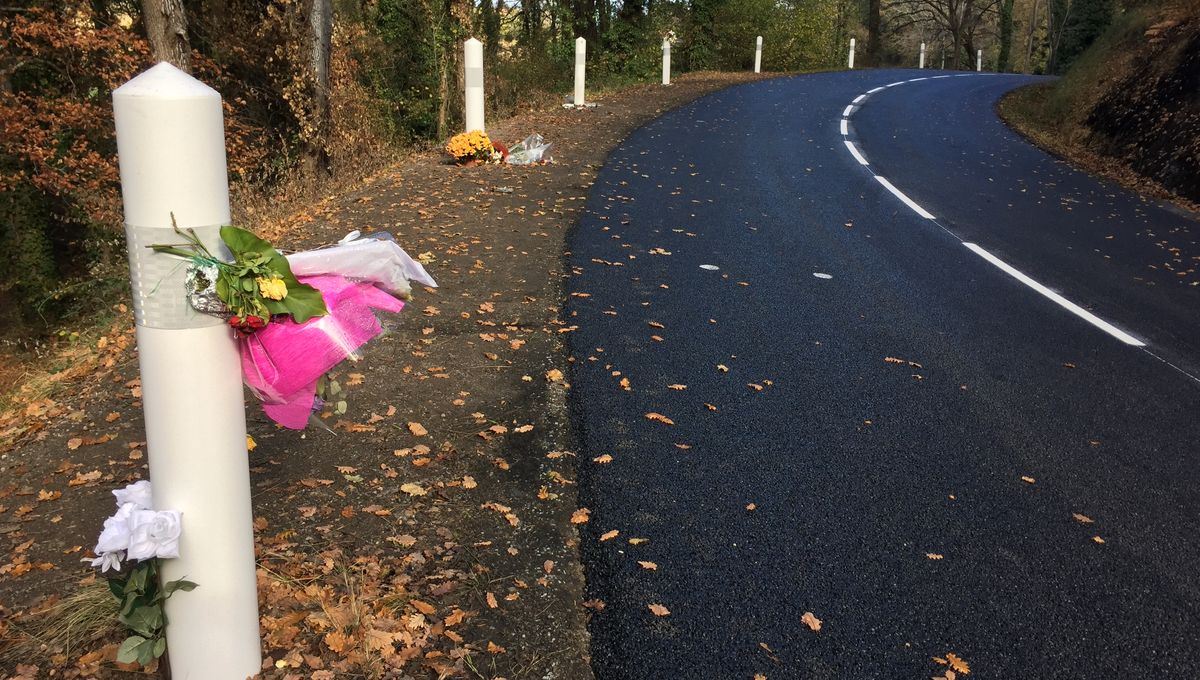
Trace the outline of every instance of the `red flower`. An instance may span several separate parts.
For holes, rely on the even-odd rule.
[[[234,315],[228,319],[229,326],[243,336],[249,335],[267,325],[267,320],[254,315],[248,315],[245,317]]]

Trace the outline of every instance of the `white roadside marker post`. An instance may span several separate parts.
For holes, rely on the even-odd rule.
[[[185,299],[185,264],[170,255],[154,253],[147,245],[181,241],[172,229],[172,214],[181,229],[191,228],[214,255],[224,251],[218,228],[230,222],[222,105],[219,93],[164,61],[116,89],[112,95],[133,298],[149,467],[154,507],[182,512],[180,557],[161,561],[162,582],[185,578],[199,585],[193,592],[178,592],[164,604],[171,676],[179,679],[243,680],[260,672],[261,655],[244,402],[239,355],[231,329],[221,319],[196,312]]]
[[[759,74],[761,71],[761,64],[763,44],[763,36],[757,36],[754,64],[754,73]]]
[[[467,132],[485,129],[483,52],[482,43],[473,37],[464,42],[464,65],[465,127]]]
[[[926,49],[926,45],[923,41],[920,45],[919,66],[920,70],[925,68]]]
[[[664,39],[662,45],[662,52],[663,56],[662,65],[662,85],[670,85],[671,73],[671,46],[669,40]]]
[[[854,68],[855,54],[855,46],[856,42],[855,38],[850,38],[850,42],[848,58],[848,68],[852,70]]]
[[[573,101],[574,107],[583,107],[585,102],[586,39],[582,37],[576,39],[575,48],[574,94]]]
[[[981,72],[982,68],[982,51],[980,48],[977,52],[977,61],[976,68],[977,72]]]

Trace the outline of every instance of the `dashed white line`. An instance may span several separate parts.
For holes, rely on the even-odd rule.
[[[885,178],[879,175],[874,175],[875,179],[889,191],[902,201],[915,212],[922,217],[928,219],[935,219],[933,215],[928,212],[899,190],[894,186]]]
[[[1079,317],[1127,345],[1138,347],[1144,347],[1145,343],[1073,303],[1014,268],[974,243],[964,242],[965,246],[986,260],[1022,283]]]
[[[950,235],[961,242],[973,252],[1011,276],[1085,321],[1127,345],[1140,348],[1200,384],[1200,377],[1191,375],[1151,352],[1143,341],[1121,330],[1046,287],[1004,262],[976,244],[967,242],[936,221],[935,217],[890,183],[887,179],[868,168],[868,172],[885,188],[923,218],[931,220]],[[848,120],[855,107],[871,95],[891,87],[909,82],[956,77],[971,77],[974,73],[932,76],[897,82],[871,89],[855,98],[851,105],[847,106],[840,121],[840,128],[843,138],[848,137]],[[855,159],[863,166],[869,165],[866,159],[850,139],[844,139],[844,144]]]
[[[865,166],[869,165],[867,161],[859,152],[855,147],[853,143],[846,139],[844,142],[852,155],[861,165]]]

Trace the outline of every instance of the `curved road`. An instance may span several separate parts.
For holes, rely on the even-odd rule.
[[[1075,171],[1024,142],[994,117],[997,97],[1031,78],[985,74],[931,79],[937,71],[859,71],[784,78],[731,88],[674,111],[633,134],[608,159],[571,242],[570,322],[582,501],[593,512],[583,534],[590,593],[607,605],[592,618],[594,667],[600,678],[926,678],[946,671],[932,659],[952,653],[970,664],[972,678],[1200,678],[1200,455],[1200,287],[1195,272],[1200,220]],[[805,611],[824,621],[818,633],[800,622]],[[671,614],[655,617],[648,604],[663,604]]]

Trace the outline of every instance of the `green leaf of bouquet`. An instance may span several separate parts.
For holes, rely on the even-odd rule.
[[[199,584],[181,579],[168,582],[164,585],[165,596],[168,597],[175,592],[178,591],[190,592],[196,588]]]
[[[166,649],[166,638],[161,636],[154,640],[154,644],[152,650],[153,656],[157,658],[162,656]]]
[[[138,656],[138,647],[147,639],[138,635],[132,635],[123,641],[118,650],[116,660],[121,663],[131,663],[137,660]]]
[[[221,236],[226,245],[240,261],[256,254],[263,256],[262,262],[269,272],[282,279],[287,286],[288,294],[283,300],[277,301],[264,299],[263,303],[270,314],[290,314],[295,322],[302,323],[314,317],[322,316],[328,313],[321,294],[315,288],[299,282],[294,276],[286,259],[268,242],[243,229],[232,226],[223,226],[221,230]]]
[[[139,606],[127,615],[119,617],[120,621],[135,632],[145,636],[154,636],[163,628],[163,613],[161,605]]]

